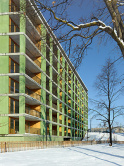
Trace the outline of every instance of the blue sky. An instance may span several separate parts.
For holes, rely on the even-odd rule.
[[[92,48],[87,51],[87,55],[84,58],[80,67],[78,70],[78,72],[83,81],[87,87],[88,89],[88,97],[93,99],[96,98],[97,100],[96,94],[97,94],[95,89],[94,86],[93,86],[96,79],[96,77],[100,72],[103,65],[104,65],[107,58],[110,57],[114,60],[118,59],[118,57],[122,54],[118,52],[120,51],[114,50],[113,49],[115,43],[111,41],[105,46],[106,45],[97,45],[97,41],[94,41],[94,42],[91,47]],[[118,75],[120,75],[124,74],[124,59],[122,58],[116,62],[115,63],[116,68],[118,73]],[[124,96],[120,96],[119,100],[118,101],[118,105],[124,105]],[[124,125],[124,117],[121,117],[116,120],[116,121],[120,123],[117,124],[121,125]],[[99,121],[94,119],[93,121],[92,119],[92,127],[96,127],[99,123]],[[89,127],[90,125],[90,119],[92,116],[93,115],[89,115]],[[92,108],[92,105],[89,100],[89,107]]]
[[[96,98],[96,91],[93,86],[96,79],[96,76],[99,74],[102,67],[104,65],[107,58],[110,57],[114,60],[113,61],[117,59],[121,56],[121,53],[119,49],[116,49],[117,45],[116,44],[112,39],[107,39],[109,40],[105,43],[101,43],[99,46],[99,42],[98,38],[93,39],[93,43],[87,51],[81,65],[78,70],[78,72],[83,81],[88,89],[88,92],[89,98],[93,98],[92,99]],[[83,4],[79,3],[83,0],[76,1],[78,0],[73,0],[73,5],[71,5],[68,9],[68,15],[70,19],[76,23],[78,23],[81,16],[84,18],[87,17],[92,10],[96,9],[93,5],[94,1],[89,0],[85,0]],[[122,57],[121,60],[117,61],[115,64],[117,70],[119,75],[120,75],[124,74],[124,60]],[[124,125],[124,117],[121,117],[116,120],[119,122],[118,125]],[[118,103],[119,105],[123,105],[124,101],[124,96],[121,96],[118,101]],[[94,119],[93,121],[92,119],[92,127],[94,127],[98,126],[99,122]],[[104,2],[101,0],[96,2],[99,4],[97,5],[104,5],[100,2]],[[90,125],[90,120],[91,116],[89,114],[89,127]],[[89,107],[92,107],[91,103],[89,101]]]
[[[100,72],[103,65],[105,65],[105,61],[110,57],[115,61],[117,59],[121,56],[121,53],[119,49],[117,49],[117,44],[111,39],[107,39],[109,40],[105,43],[101,43],[99,46],[99,39],[97,38],[96,37],[93,41],[92,45],[90,45],[90,47],[87,51],[85,55],[81,65],[78,70],[78,72],[83,81],[88,89],[88,97],[92,99],[96,98],[97,100],[96,93],[97,95],[95,88],[93,87],[96,79],[96,77]],[[79,1],[79,3],[78,4],[76,0],[74,0],[73,4],[70,8],[69,14],[71,19],[78,23],[78,19],[82,16],[83,18],[87,17],[88,14],[89,16],[89,12],[94,9],[93,2],[94,1],[88,0],[84,1],[84,2],[81,6]],[[118,75],[120,75],[124,74],[124,59],[122,58],[116,62],[115,64],[116,70],[117,68]],[[118,122],[118,125],[124,125],[124,115],[123,117],[121,116],[116,120],[114,120]],[[119,100],[117,101],[118,103],[118,105],[124,105],[124,96],[120,96]],[[100,122],[100,121],[93,119],[92,122],[92,127],[97,127]],[[92,116],[92,115],[89,114],[89,121],[88,123],[90,128],[90,120]],[[89,107],[92,108],[92,105],[89,100]],[[98,3],[98,5],[102,5],[102,3],[97,1]]]

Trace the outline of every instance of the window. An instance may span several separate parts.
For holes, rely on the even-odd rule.
[[[19,133],[19,121],[20,120],[11,118],[10,121],[10,134],[15,134]]]
[[[10,73],[19,73],[19,65],[11,59],[10,60],[10,65],[11,63],[10,68]]]
[[[17,119],[15,119],[15,133],[18,133],[19,131],[19,120]]]
[[[10,37],[10,41],[9,52],[12,53],[19,52],[19,47]]]
[[[15,12],[19,11],[19,9],[13,1],[10,1],[9,10],[11,12]]]
[[[17,82],[15,82],[15,93],[19,93],[19,83]]]
[[[19,112],[19,102],[18,101],[11,98],[10,99],[10,114],[18,114]]]
[[[13,114],[14,112],[14,100],[12,98],[10,101],[10,113]]]
[[[10,119],[10,128],[13,129],[14,129],[14,120],[12,119]]]
[[[15,113],[19,113],[19,102],[15,100]]]
[[[11,82],[10,93],[14,93],[14,80],[11,79]]]
[[[12,79],[10,81],[10,93],[19,93],[19,83]]]

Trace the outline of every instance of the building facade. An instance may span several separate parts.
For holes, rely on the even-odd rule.
[[[3,141],[21,140],[19,141],[40,140],[46,140],[50,141],[61,140],[81,140],[88,128],[88,91],[86,87],[71,63],[43,16],[37,7],[33,0],[1,0],[0,3],[0,72],[0,140]]]

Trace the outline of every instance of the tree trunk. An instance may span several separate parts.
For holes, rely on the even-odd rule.
[[[112,146],[112,131],[110,123],[109,126],[109,144],[110,142],[109,146]]]

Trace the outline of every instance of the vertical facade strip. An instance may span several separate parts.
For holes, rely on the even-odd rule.
[[[68,103],[68,83],[69,85],[68,80],[68,64],[66,62],[66,73],[67,71],[66,78],[66,84],[67,82],[66,87],[66,94],[67,92],[66,99],[66,103]],[[69,115],[68,108],[68,106],[66,106],[66,114]],[[68,116],[66,116],[66,126],[68,126],[68,120]],[[68,127],[66,129],[66,136],[68,136]]]
[[[62,70],[62,91],[63,89],[62,96],[62,102],[63,100],[62,107],[62,114],[63,112],[62,117],[62,126],[63,124],[62,129],[62,136],[64,136],[64,130],[65,132],[64,128],[65,120],[64,121],[65,117],[63,114],[65,114],[65,103],[64,105],[65,101],[65,92],[64,94],[65,90],[65,70]],[[64,69],[65,67],[65,60],[66,59],[62,58],[62,65]]]
[[[51,50],[49,55],[50,57],[49,56],[50,62],[49,71],[49,75],[51,80],[49,80],[49,90],[51,94],[49,96],[49,105],[51,108],[49,110],[49,121],[51,121],[52,121],[52,108],[51,110],[52,106],[52,86],[53,72],[52,66],[53,62],[53,53],[52,55],[53,49],[53,42],[51,36],[49,41],[50,43],[50,48]],[[49,125],[49,139],[52,140],[52,123],[50,122]]]
[[[8,107],[9,109],[9,97],[7,96],[3,96],[1,95],[0,98],[0,114],[8,114],[9,112]],[[9,72],[9,56],[0,56],[0,74],[5,74]],[[0,87],[3,87],[1,88],[0,89],[0,94],[4,94],[8,94],[9,92],[9,77],[7,76],[0,76]],[[0,16],[0,33],[8,33],[9,31],[9,16],[7,15],[2,15],[4,16]],[[0,53],[5,53],[9,52],[9,36],[2,36],[1,34],[0,39]],[[7,134],[9,133],[8,126],[5,124],[9,124],[9,118],[4,116],[5,117],[1,117],[0,115],[0,124],[4,127],[0,127],[0,133],[3,134]],[[9,2],[6,0],[3,2],[4,1],[0,1],[0,13],[9,12]]]
[[[60,98],[60,87],[59,89],[60,85],[60,74],[59,74],[57,76],[57,86],[58,84],[57,89],[57,96],[59,100]],[[59,136],[59,124],[58,126],[59,122],[59,114],[57,111],[57,136]],[[61,73],[60,72],[60,64],[61,63],[57,62],[57,69],[58,73]],[[60,111],[60,102],[61,101],[57,100],[57,110]],[[59,61],[60,59],[60,52],[58,49],[57,53],[57,57]]]
[[[20,0],[20,11],[21,11],[24,13],[20,15],[20,32],[26,33],[26,19],[24,14],[25,12],[25,0]],[[20,54],[20,58],[19,60],[20,62],[19,71],[22,75],[23,74],[25,73],[25,69],[26,63],[25,56]],[[19,75],[19,93],[23,93],[24,95],[25,91],[25,76],[21,75],[20,77]],[[25,132],[25,117],[23,116],[19,116],[19,132],[20,134],[24,134]],[[20,114],[25,113],[25,98],[22,94],[22,96],[19,96],[19,112]],[[22,53],[26,53],[26,49],[25,51],[26,45],[26,40],[24,35],[20,35],[20,52]]]
[[[74,110],[75,110],[75,101],[76,103],[75,98],[75,74],[74,76],[74,99],[73,97],[74,101]],[[75,139],[75,135],[76,129],[75,131],[76,126],[75,125],[76,121],[74,120],[74,137]],[[74,119],[77,119],[76,118],[75,113],[76,115],[75,111],[74,112]]]
[[[44,40],[45,41],[41,40],[41,53],[45,56],[43,57],[41,55],[41,68],[43,72],[41,74],[41,79],[42,77],[41,81],[41,85],[44,89],[41,89],[41,102],[45,105],[41,105],[41,119],[42,117],[43,121],[41,121],[41,135],[43,136],[43,140],[46,140],[47,142],[47,121],[46,121],[47,119],[46,106],[45,107],[46,101],[46,90],[43,90],[46,89],[46,75],[43,73],[46,73],[46,59],[44,59],[44,57],[46,58],[46,44],[43,42],[46,42],[46,30],[43,24],[41,24],[42,36]]]

